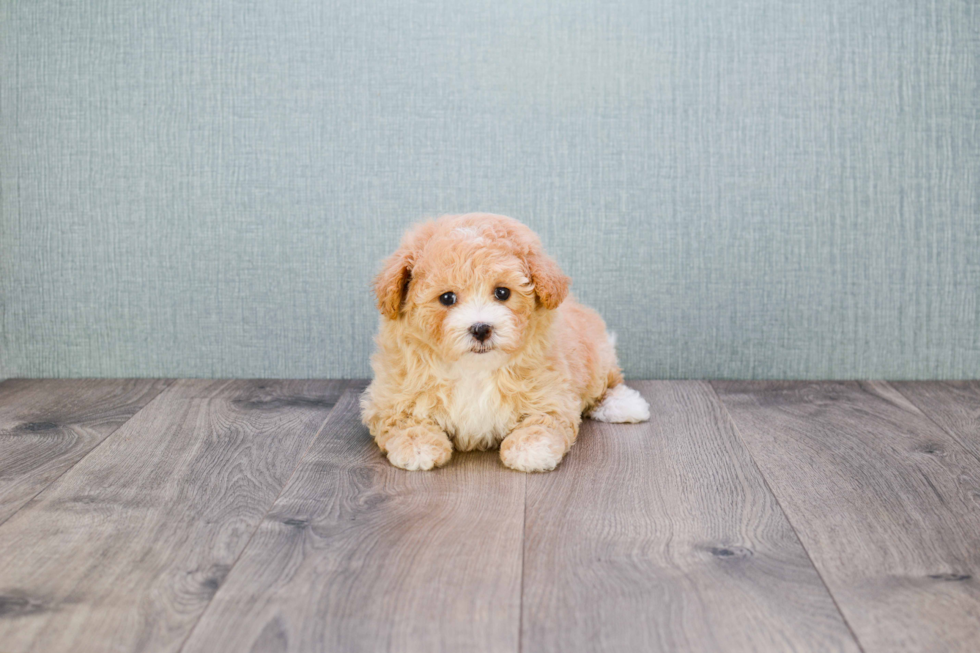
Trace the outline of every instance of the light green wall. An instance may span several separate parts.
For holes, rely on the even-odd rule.
[[[0,376],[365,376],[376,318],[368,284],[380,260],[413,220],[442,213],[482,210],[514,215],[533,226],[568,273],[580,298],[600,309],[619,336],[622,362],[633,377],[979,377],[980,362],[980,5],[972,1],[855,0],[803,3],[763,0],[533,2],[504,0],[352,2],[90,1],[73,3],[0,0],[0,282],[2,321]]]

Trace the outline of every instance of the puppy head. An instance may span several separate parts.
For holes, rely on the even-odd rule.
[[[457,360],[467,355],[512,354],[521,348],[532,324],[545,313],[558,307],[568,294],[569,280],[552,259],[545,254],[538,238],[529,228],[511,218],[488,214],[467,214],[446,217],[419,225],[406,234],[399,249],[387,259],[375,282],[379,309],[387,319],[401,322],[448,360]]]

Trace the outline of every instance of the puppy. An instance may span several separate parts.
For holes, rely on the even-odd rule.
[[[398,250],[386,260],[374,286],[381,318],[372,365],[375,377],[361,398],[362,420],[392,464],[407,470],[428,470],[448,463],[453,451],[486,450],[499,444],[504,465],[526,473],[553,470],[575,441],[583,414],[606,422],[637,422],[649,419],[649,406],[637,392],[624,385],[611,338],[600,315],[568,296],[569,279],[543,250],[538,237],[522,223],[504,216],[475,213],[442,218],[417,225],[406,234]]]

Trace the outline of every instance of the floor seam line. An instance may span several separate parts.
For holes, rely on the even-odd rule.
[[[521,546],[521,576],[519,602],[518,637],[518,645],[517,649],[518,653],[522,653],[523,647],[523,612],[525,585],[524,586],[525,574],[525,567],[527,539],[527,496],[528,474],[524,473],[524,493]]]
[[[919,412],[944,433],[950,437],[969,455],[980,463],[980,458],[975,454],[971,448],[965,445],[958,435],[935,420],[923,407],[907,394],[901,391],[899,387],[887,381],[882,381],[897,392],[913,405]]]
[[[298,459],[296,464],[261,518],[257,521],[256,525],[245,544],[228,569],[220,586],[204,607],[196,621],[180,644],[176,651],[181,653],[205,615],[208,609],[212,604],[225,585],[225,581],[230,577],[235,567],[249,547],[251,543],[261,526],[272,510],[285,489],[293,479],[304,460],[324,429],[337,406],[353,384],[351,380],[345,380],[344,388],[333,407],[326,414],[323,421],[314,434],[309,444]]]
[[[865,653],[865,649],[827,582],[803,541],[796,526],[783,506],[778,496],[773,490],[768,479],[762,471],[750,449],[745,442],[736,421],[729,411],[728,407],[718,394],[712,382],[705,382],[708,387],[725,414],[739,442],[748,455],[753,465],[776,504],[781,513],[785,518],[800,546],[825,589],[839,615],[859,650]]]
[[[69,472],[98,449],[124,426],[129,423],[175,384],[180,379],[161,379],[167,384],[162,388],[145,404],[115,428],[104,436],[96,445],[40,489],[37,493],[25,502],[11,514],[0,522],[0,529],[8,521],[18,514],[41,494],[47,490]]]

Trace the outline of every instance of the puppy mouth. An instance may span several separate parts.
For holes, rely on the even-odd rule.
[[[471,353],[481,354],[489,352],[495,349],[494,345],[490,343],[480,343],[475,345],[470,349]]]

